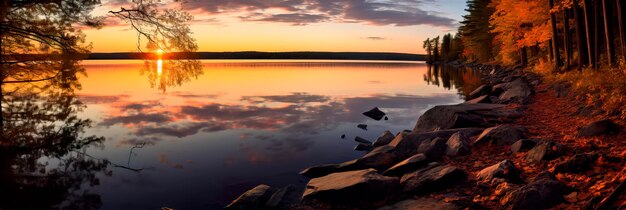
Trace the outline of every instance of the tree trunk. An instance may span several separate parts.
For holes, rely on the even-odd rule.
[[[616,0],[618,23],[619,35],[620,41],[621,47],[620,45],[622,57],[624,59],[623,62],[626,62],[626,39],[625,35],[624,26],[623,13],[622,0]]]
[[[593,2],[594,14],[594,58],[593,65],[595,70],[599,69],[600,61],[599,63],[600,58],[601,38],[601,24],[600,17],[602,13],[601,8],[598,2],[601,0],[594,0]]]
[[[4,118],[3,99],[4,97],[2,85],[5,78],[5,73],[4,75],[5,67],[4,48],[2,40],[4,36],[4,32],[1,28],[0,31],[0,140],[1,142],[4,138]],[[4,25],[5,19],[8,13],[9,8],[8,4],[8,0],[1,0],[0,3],[0,25]]]
[[[585,23],[586,33],[586,40],[588,52],[588,62],[586,62],[590,65],[595,66],[595,48],[594,43],[595,45],[594,28],[595,28],[593,19],[595,10],[593,10],[593,5],[591,1],[592,0],[584,0],[584,8],[583,6]]]
[[[552,12],[550,15],[552,31],[553,33],[552,39],[554,64],[555,64],[555,70],[559,70],[558,69],[561,64],[561,62],[559,54],[559,48],[558,41],[557,36],[558,38],[558,33],[556,19],[556,15]],[[549,5],[551,9],[554,7],[554,0],[549,0]]]
[[[582,66],[588,65],[588,52],[586,36],[585,21],[583,16],[585,15],[581,14],[581,12],[583,12],[581,8],[578,5],[576,1],[573,9],[574,15],[576,22],[575,26],[576,28],[577,50],[578,52],[578,60],[579,68],[582,68]]]
[[[523,66],[526,66],[528,62],[527,56],[526,47],[522,47],[520,50],[520,62],[521,60],[520,64]]]
[[[563,14],[564,34],[564,40],[565,60],[565,64],[568,69],[571,64],[572,49],[571,44],[572,46],[571,34],[569,22],[570,17],[569,12],[568,10],[564,10]]]
[[[615,62],[615,50],[613,42],[614,40],[612,29],[613,25],[611,23],[611,18],[612,18],[610,5],[607,4],[611,3],[606,1],[608,0],[602,0],[602,12],[604,19],[604,27],[605,39],[606,47],[607,59],[608,65],[613,65]]]

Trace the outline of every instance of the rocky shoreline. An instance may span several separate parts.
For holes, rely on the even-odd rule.
[[[553,139],[539,139],[526,127],[519,124],[519,119],[524,117],[528,104],[532,104],[537,87],[542,84],[541,77],[518,67],[505,68],[495,65],[453,63],[449,65],[464,65],[479,71],[484,75],[484,84],[472,92],[466,102],[460,104],[436,106],[424,113],[418,120],[413,130],[401,132],[395,135],[385,131],[370,147],[371,151],[360,158],[342,163],[317,166],[304,170],[300,174],[310,179],[304,190],[291,186],[278,189],[265,185],[260,185],[244,193],[225,208],[230,209],[464,209],[545,209],[576,201],[572,198],[580,189],[575,189],[559,180],[556,175],[587,172],[603,155],[594,152],[582,151],[566,157],[573,150]],[[590,137],[604,135],[618,131],[620,126],[609,120],[601,120],[579,129],[578,137]],[[583,207],[592,209],[603,205],[602,196],[598,198],[585,200]],[[541,170],[520,168],[529,164],[541,165]],[[492,159],[489,154],[498,154],[505,159]],[[565,88],[558,88],[557,94],[566,94]],[[550,170],[542,170],[551,164]]]

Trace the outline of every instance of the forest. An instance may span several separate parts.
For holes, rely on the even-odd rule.
[[[548,80],[554,82],[566,82],[573,85],[573,89],[580,94],[579,100],[587,102],[589,106],[601,109],[608,114],[626,118],[626,80],[625,60],[626,56],[626,39],[624,29],[624,1],[598,0],[468,0],[466,11],[468,12],[455,35],[447,34],[441,37],[430,38],[424,41],[423,47],[427,52],[427,61],[444,63],[455,60],[471,62],[501,64],[507,66],[525,66],[542,75]]]

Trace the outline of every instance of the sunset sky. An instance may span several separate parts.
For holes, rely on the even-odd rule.
[[[172,3],[166,6],[183,9],[193,15],[195,19],[190,25],[199,46],[199,51],[351,51],[423,53],[421,46],[422,40],[456,30],[464,14],[465,0],[339,0],[335,1],[325,0],[191,0],[184,3]],[[137,36],[126,24],[111,21],[107,26],[99,30],[91,29],[85,31],[88,42],[93,43],[93,52],[128,52],[137,50]],[[111,9],[118,9],[124,0],[104,0],[102,6],[94,12],[102,14]]]

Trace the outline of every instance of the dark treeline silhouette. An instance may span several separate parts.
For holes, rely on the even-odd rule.
[[[449,33],[441,37],[429,38],[423,42],[423,47],[426,51],[426,61],[430,63],[441,61],[446,62],[459,59],[461,55],[463,50],[463,46],[459,32],[454,36]]]
[[[416,54],[398,53],[361,52],[267,52],[246,51],[242,52],[201,52],[179,53],[168,53],[164,56],[169,59],[287,59],[334,60],[387,60],[410,61],[425,61],[425,56]],[[154,53],[92,53],[87,56],[87,59],[99,60],[112,59],[136,59],[155,58]]]

